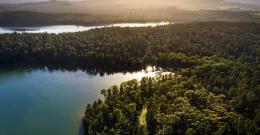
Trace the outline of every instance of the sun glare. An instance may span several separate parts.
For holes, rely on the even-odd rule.
[[[153,71],[155,67],[149,66],[147,66],[145,70],[147,72],[152,72]]]

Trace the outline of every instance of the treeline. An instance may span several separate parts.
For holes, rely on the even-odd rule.
[[[0,26],[4,27],[35,26],[58,25],[86,25],[84,26],[100,25],[117,23],[142,22],[158,22],[162,21],[177,22],[181,22],[185,23],[190,22],[213,21],[218,21],[241,22],[255,22],[259,23],[260,21],[259,11],[240,11],[218,10],[202,10],[194,11],[182,10],[175,7],[171,7],[155,9],[121,9],[121,10],[116,7],[112,9],[106,9],[108,10],[100,9],[91,9],[95,11],[85,11],[77,13],[67,11],[70,9],[65,9],[66,13],[60,12],[55,12],[57,8],[56,6],[54,10],[53,8],[54,13],[49,13],[46,11],[28,11],[28,9],[21,10],[15,11],[18,9],[3,11],[2,12],[0,8]],[[48,9],[49,7],[43,8]],[[83,9],[88,9],[87,7]]]
[[[227,60],[218,58],[215,56],[202,59],[205,63],[194,68],[189,68],[183,69],[175,74],[164,75],[160,74],[153,78],[143,78],[140,82],[134,80],[123,83],[119,86],[114,86],[108,89],[100,91],[105,97],[104,101],[100,100],[88,105],[86,109],[85,116],[83,120],[87,134],[113,134],[151,135],[155,134],[162,135],[182,134],[193,135],[205,135],[214,134],[221,135],[225,134],[242,135],[256,135],[260,133],[260,114],[259,75],[259,70],[252,66],[246,67],[242,64]],[[140,122],[144,119],[146,123]],[[140,115],[145,111],[145,115]]]
[[[92,65],[110,65],[122,67],[138,66],[142,65],[151,64],[162,66],[170,66],[187,67],[195,65],[199,63],[198,59],[205,56],[209,56],[218,55],[218,56],[233,59],[240,59],[244,62],[258,62],[259,58],[257,54],[259,50],[259,33],[260,25],[255,23],[235,23],[212,22],[208,23],[177,24],[152,28],[153,27],[139,28],[121,28],[117,27],[111,28],[95,29],[90,31],[84,32],[60,34],[22,34],[17,33],[11,34],[4,34],[0,35],[0,65],[35,64],[57,64]]]
[[[108,89],[100,90],[104,96],[104,100],[99,100],[87,106],[83,121],[86,132],[84,134],[105,134],[114,135],[118,134],[141,135],[170,135],[174,134],[199,135],[255,135],[260,134],[260,101],[259,78],[260,74],[259,65],[259,50],[260,46],[259,41],[259,28],[258,24],[246,24],[222,23],[218,22],[216,23],[181,24],[170,26],[165,26],[158,28],[151,32],[154,40],[149,39],[148,51],[145,55],[146,61],[155,62],[155,61],[168,67],[174,67],[176,63],[176,56],[182,55],[181,59],[182,63],[187,56],[187,61],[196,63],[193,65],[188,65],[177,71],[173,74],[166,75],[160,74],[153,78],[143,78],[141,81],[133,80],[125,82],[118,86],[114,86]],[[130,37],[134,33],[129,33]]]
[[[87,106],[85,116],[83,119],[84,126],[87,134],[138,134],[142,135],[149,134],[192,134],[196,135],[221,134],[255,135],[260,134],[260,95],[259,86],[260,66],[259,62],[260,58],[260,24],[253,23],[205,22],[203,23],[175,24],[166,26],[139,28],[123,28],[115,27],[111,28],[95,29],[87,32],[69,33],[56,35],[54,34],[6,34],[0,35],[0,61],[1,67],[16,65],[29,65],[33,64],[50,65],[69,65],[87,67],[117,68],[124,69],[140,68],[149,64],[163,67],[180,69],[173,74],[169,75],[159,75],[153,78],[144,78],[140,81],[134,80],[123,83],[119,86],[115,86],[106,90],[101,91],[105,98]]]
[[[89,14],[83,13],[43,13],[28,11],[7,11],[5,12],[0,12],[0,26],[5,27],[21,27],[26,26],[24,27],[33,26],[39,26],[58,25],[62,25],[60,24],[67,25],[82,25],[89,26],[96,25],[109,24],[115,22],[122,21],[110,15],[111,16]],[[135,21],[134,18],[133,21]]]
[[[114,86],[108,89],[100,91],[105,96],[105,100],[96,101],[91,105],[89,104],[86,109],[85,116],[83,120],[85,129],[87,135],[96,134],[104,134],[115,135],[119,134],[140,135],[151,135],[155,134],[162,135],[182,134],[193,135],[202,135],[217,134],[221,135],[226,134],[243,135],[247,134],[251,135],[255,135],[259,134],[259,122],[260,118],[259,103],[259,94],[256,98],[256,88],[248,91],[240,86],[232,90],[226,89],[223,87],[218,87],[210,88],[199,81],[200,79],[195,77],[189,78],[181,73],[174,75],[159,75],[154,78],[143,78],[140,82],[134,80],[123,83],[119,86]],[[243,113],[246,113],[245,108],[240,107],[247,107],[248,111],[252,112],[252,118]],[[220,92],[226,90],[228,92],[232,91],[232,94],[236,94],[236,96],[222,93]],[[194,68],[193,72],[197,72],[199,70]],[[146,122],[145,123],[141,122],[143,118]],[[239,93],[242,88],[243,94]],[[141,115],[144,111],[146,115]],[[208,83],[212,83],[210,80]],[[238,95],[244,95],[241,97]],[[213,67],[218,68],[213,65]]]

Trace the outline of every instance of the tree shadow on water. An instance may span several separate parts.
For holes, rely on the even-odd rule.
[[[85,130],[84,129],[83,122],[81,122],[80,125],[78,132],[78,135],[85,135]]]

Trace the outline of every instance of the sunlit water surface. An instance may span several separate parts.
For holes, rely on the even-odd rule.
[[[0,135],[78,135],[82,116],[84,115],[85,106],[102,97],[100,94],[100,89],[107,88],[115,84],[119,84],[122,82],[132,79],[136,79],[140,80],[142,77],[149,76],[151,77],[156,75],[157,71],[155,71],[150,66],[145,70],[132,73],[116,73],[112,75],[106,75],[102,76],[98,75],[91,75],[81,70],[74,71],[48,70],[47,68],[41,69],[19,69],[10,71],[0,72]]]
[[[153,27],[163,25],[172,24],[169,22],[160,22],[156,23],[119,23],[107,25],[97,26],[87,26],[69,25],[55,25],[51,26],[33,27],[0,27],[0,34],[9,33],[13,33],[15,32],[20,33],[52,33],[57,34],[62,33],[77,32],[86,31],[97,28],[112,27]]]

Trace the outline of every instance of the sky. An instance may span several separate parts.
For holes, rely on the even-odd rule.
[[[243,3],[256,4],[260,4],[260,0],[227,0],[225,1],[236,2]]]
[[[0,0],[0,3],[18,3],[33,2],[48,1],[50,0]],[[253,4],[251,3],[257,4],[255,3],[260,4],[260,0],[223,0],[226,1],[234,2],[245,3],[250,3]],[[202,0],[205,1],[220,1],[218,0]],[[80,1],[78,0],[65,0],[68,1]],[[196,0],[198,1],[200,0]]]
[[[48,0],[0,0],[0,3],[19,3],[32,2],[37,2],[46,1],[50,1]],[[76,0],[66,0],[69,1],[78,1]]]

